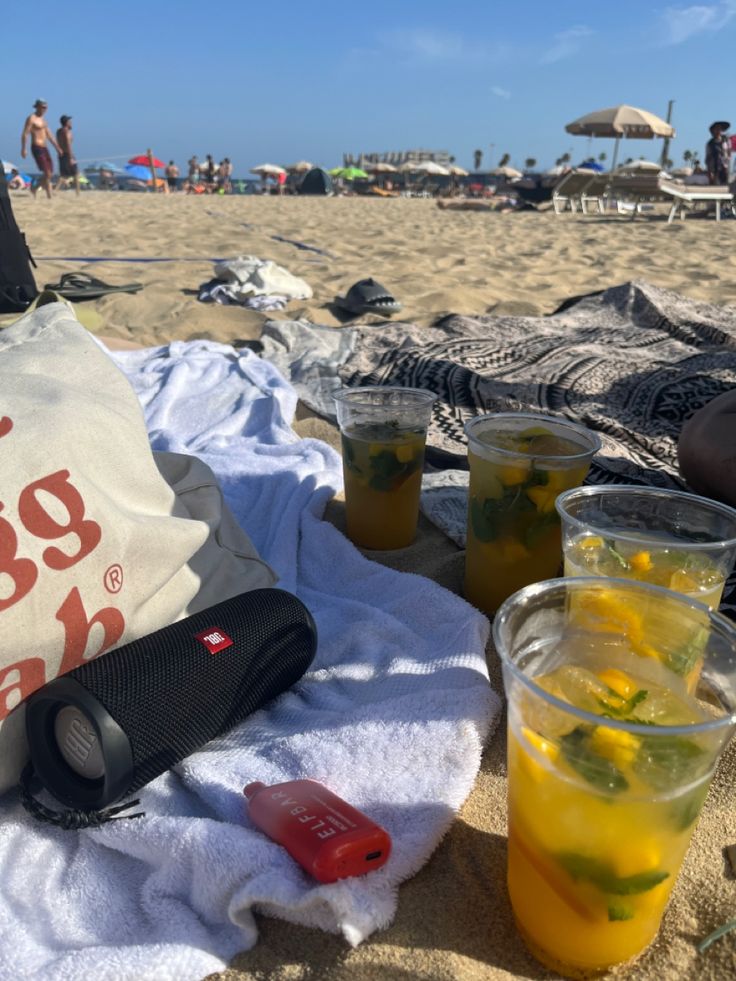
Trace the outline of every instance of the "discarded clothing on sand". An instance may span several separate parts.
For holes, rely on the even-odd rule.
[[[736,308],[709,305],[642,282],[632,282],[583,298],[550,317],[448,316],[429,327],[403,323],[348,327],[338,331],[309,324],[271,321],[263,329],[264,356],[286,373],[309,408],[334,419],[333,393],[338,387],[383,384],[428,388],[439,396],[428,433],[426,459],[430,469],[467,469],[467,448],[463,425],[476,414],[497,411],[534,411],[561,416],[585,425],[600,434],[603,446],[592,462],[590,483],[636,483],[675,488],[686,486],[677,468],[677,442],[684,422],[700,407],[736,385]],[[724,607],[736,614],[736,581],[725,592]],[[462,486],[448,486],[447,494],[455,494],[459,510],[466,506],[467,495]],[[447,531],[450,535],[465,523],[459,511]],[[434,507],[438,515],[447,509]]]
[[[254,256],[240,256],[236,258],[216,263],[214,267],[215,276],[218,280],[231,285],[233,289],[244,296],[253,295],[276,295],[286,297],[290,300],[310,299],[313,295],[312,289],[306,282],[270,260],[264,260]]]
[[[246,308],[261,311],[280,311],[285,309],[289,301],[288,297],[279,295],[243,295],[237,287],[230,283],[225,283],[218,279],[213,279],[201,285],[199,289],[198,300],[202,302],[215,303],[226,305],[239,305]]]

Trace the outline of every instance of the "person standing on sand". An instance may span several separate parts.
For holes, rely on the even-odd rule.
[[[166,168],[166,178],[168,186],[171,191],[175,191],[178,187],[179,169],[173,160],[171,160]]]
[[[50,142],[61,157],[62,151],[49,129],[47,120],[43,117],[48,107],[46,100],[38,99],[34,104],[34,111],[26,118],[21,138],[21,157],[25,159],[27,155],[26,144],[29,135],[31,142],[31,152],[42,176],[41,185],[46,192],[48,198],[51,199],[51,178],[53,174],[53,164],[46,142]],[[32,192],[35,196],[36,191],[32,186]]]
[[[705,160],[709,183],[713,185],[728,185],[730,176],[731,140],[725,135],[731,124],[725,121],[716,121],[710,127],[711,138],[706,145],[706,153]]]
[[[57,186],[57,191],[62,185],[66,186],[69,180],[73,181],[76,194],[80,195],[80,188],[77,164],[73,154],[72,145],[73,140],[71,122],[71,117],[63,114],[60,118],[60,126],[56,134],[56,140],[60,149],[59,158],[59,169],[60,177]]]

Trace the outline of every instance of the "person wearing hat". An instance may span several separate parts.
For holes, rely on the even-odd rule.
[[[72,145],[73,138],[72,134],[71,117],[63,114],[60,118],[60,127],[57,131],[56,138],[59,148],[59,168],[60,178],[57,186],[58,190],[63,184],[65,188],[71,179],[74,183],[76,194],[80,193],[78,170],[76,161],[73,154]]]
[[[46,100],[38,99],[34,104],[34,111],[26,118],[21,138],[21,158],[26,158],[26,142],[30,135],[31,151],[37,166],[41,174],[41,185],[46,192],[48,198],[51,199],[51,180],[53,172],[53,165],[50,153],[46,144],[50,142],[61,155],[61,150],[49,129],[47,121],[44,117],[47,107]],[[33,192],[35,197],[35,191],[32,187]]]
[[[729,185],[731,145],[726,133],[730,127],[730,123],[725,121],[717,121],[710,125],[711,139],[707,142],[705,160],[709,183],[713,185]]]

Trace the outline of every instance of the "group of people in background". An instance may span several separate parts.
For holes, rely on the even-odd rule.
[[[21,157],[26,159],[30,140],[30,151],[41,176],[38,186],[32,181],[30,189],[35,197],[39,185],[50,199],[52,195],[54,166],[49,147],[53,147],[58,156],[59,168],[59,179],[56,185],[57,189],[65,187],[71,182],[78,194],[80,190],[78,166],[73,149],[72,117],[65,114],[60,117],[60,126],[53,135],[46,118],[48,103],[43,99],[37,99],[30,114],[25,121],[21,137]],[[226,157],[217,164],[210,153],[201,164],[196,155],[189,160],[187,177],[182,186],[182,190],[192,193],[228,193],[232,191],[232,162]],[[167,190],[178,190],[180,185],[180,170],[172,159],[165,169]],[[10,189],[26,187],[24,176],[14,170],[8,179]]]
[[[205,161],[200,162],[197,156],[193,155],[188,162],[188,173],[182,189],[188,193],[230,193],[232,189],[232,176],[233,168],[230,159],[226,157],[217,164],[211,154],[207,154]],[[177,166],[171,161],[167,170],[167,180],[169,177],[169,168]],[[168,181],[173,191],[178,184],[178,180],[173,187],[170,180]],[[176,177],[178,178],[178,168],[176,168]]]

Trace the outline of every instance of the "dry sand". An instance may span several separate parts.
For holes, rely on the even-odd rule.
[[[292,303],[284,316],[335,325],[341,322],[331,307],[334,297],[359,279],[372,275],[405,304],[401,318],[427,324],[442,313],[551,313],[563,299],[637,278],[713,303],[736,303],[736,257],[733,221],[692,218],[668,226],[661,217],[575,216],[549,213],[483,213],[440,211],[434,201],[421,199],[175,196],[85,192],[78,198],[66,191],[50,202],[20,194],[12,197],[17,218],[35,256],[178,257],[203,261],[144,264],[93,263],[38,260],[38,284],[57,280],[62,272],[81,269],[115,284],[139,280],[146,285],[141,294],[112,296],[93,303],[104,319],[104,332],[147,345],[178,339],[205,337],[221,341],[257,337],[265,315],[237,308],[213,307],[196,301],[196,288],[213,275],[208,258],[252,254],[278,262],[307,281],[316,294],[311,301]],[[322,256],[273,239],[274,235],[300,241],[331,253]]]
[[[192,292],[212,274],[209,258],[251,253],[279,262],[308,281],[316,292],[312,302],[291,304],[286,316],[339,324],[330,306],[335,294],[371,274],[406,304],[401,318],[427,324],[444,312],[549,314],[565,298],[638,278],[711,302],[736,304],[736,280],[732,222],[692,219],[668,227],[662,220],[519,214],[441,212],[431,200],[201,198],[89,193],[78,199],[67,192],[49,203],[16,195],[13,200],[18,220],[36,256],[195,256],[202,261],[143,265],[39,260],[38,284],[56,279],[64,271],[83,269],[113,283],[141,280],[146,288],[137,295],[117,295],[84,305],[100,313],[99,333],[144,345],[202,337],[223,341],[258,337],[263,317],[257,313],[199,303]],[[515,931],[505,890],[505,742],[502,724],[487,746],[477,783],[456,822],[428,864],[401,888],[396,922],[353,951],[341,938],[259,916],[259,945],[236,958],[222,981],[335,981],[346,978],[373,981],[425,978],[434,981],[554,977],[528,956]],[[736,975],[736,934],[715,944],[705,956],[696,954],[695,943],[713,928],[736,914],[736,880],[727,870],[720,850],[736,840],[734,751],[723,762],[656,943],[626,976],[635,979],[722,981]],[[422,572],[454,591],[460,590],[464,554],[423,518],[418,539],[410,549],[372,556],[401,569]],[[295,427],[302,433],[336,441],[333,427],[301,410]],[[299,240],[330,252],[324,257],[272,239],[272,234]],[[342,505],[333,501],[326,516],[341,527]],[[488,650],[492,681],[500,689],[497,657]]]

